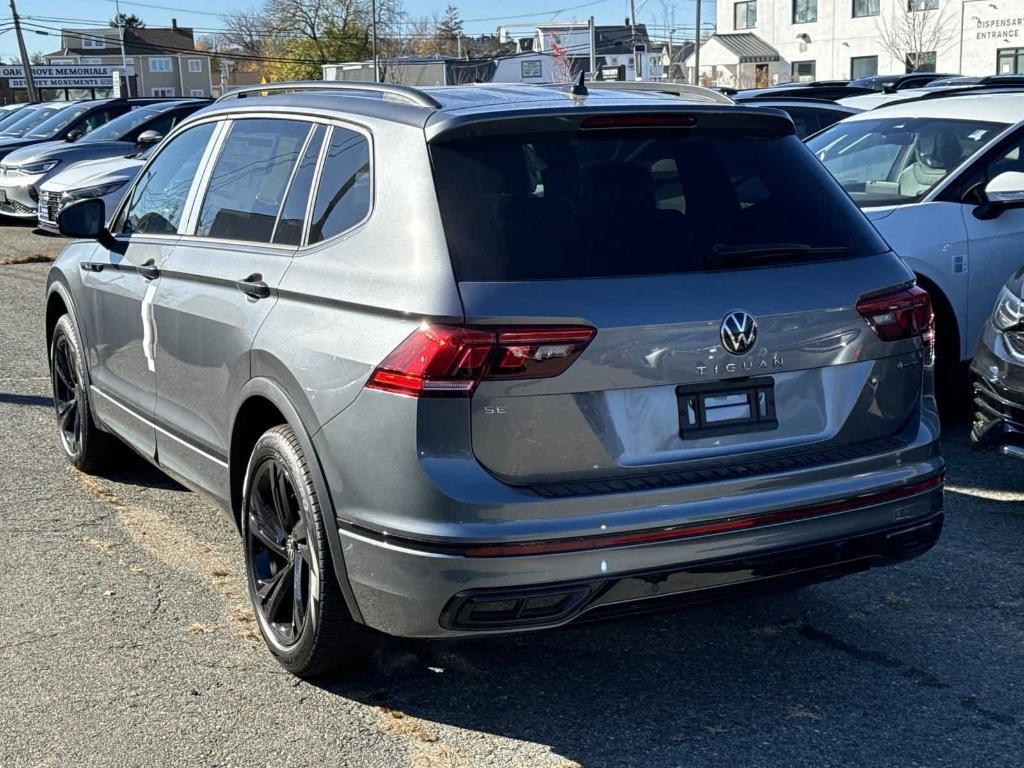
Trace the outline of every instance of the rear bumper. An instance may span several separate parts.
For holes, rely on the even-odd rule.
[[[366,624],[401,637],[436,637],[510,632],[553,627],[575,621],[655,609],[670,604],[704,602],[745,593],[820,581],[915,557],[935,544],[942,528],[942,483],[921,492],[892,501],[734,532],[707,534],[676,541],[563,553],[499,557],[468,557],[412,547],[346,530],[340,531],[350,582]]]

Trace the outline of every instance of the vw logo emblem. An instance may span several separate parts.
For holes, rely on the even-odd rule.
[[[757,337],[757,325],[753,316],[744,311],[734,311],[727,315],[722,322],[720,328],[720,335],[723,346],[730,354],[741,355],[749,351],[755,344]]]

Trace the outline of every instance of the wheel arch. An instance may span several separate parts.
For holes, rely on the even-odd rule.
[[[358,622],[363,623],[347,574],[337,526],[334,504],[319,457],[311,439],[311,430],[300,414],[300,409],[284,389],[274,381],[264,378],[255,378],[247,382],[240,392],[232,423],[229,453],[229,472],[231,511],[236,524],[240,528],[242,486],[252,447],[261,434],[270,428],[283,424],[291,426],[313,472],[311,474],[320,504],[335,576],[353,618]]]
[[[952,334],[952,338],[946,342],[957,354],[957,363],[961,362],[964,355],[963,344],[960,329],[959,319],[946,293],[933,279],[919,271],[915,270],[916,283],[928,292],[932,301],[933,311],[936,317],[936,324],[940,333]],[[940,334],[939,341],[940,346],[944,343]]]

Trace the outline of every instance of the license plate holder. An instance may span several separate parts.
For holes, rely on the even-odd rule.
[[[755,377],[728,381],[720,381],[691,385],[682,385],[676,388],[681,438],[686,439],[772,430],[778,427],[775,406],[774,381],[773,377]]]

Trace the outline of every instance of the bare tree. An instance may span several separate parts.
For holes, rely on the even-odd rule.
[[[927,0],[896,0],[895,14],[888,18],[883,14],[878,17],[877,24],[881,46],[897,60],[905,61],[908,71],[917,71],[927,64],[934,65],[936,55],[951,44],[958,33],[957,27],[949,12],[952,6],[947,5],[940,9],[926,9]]]

